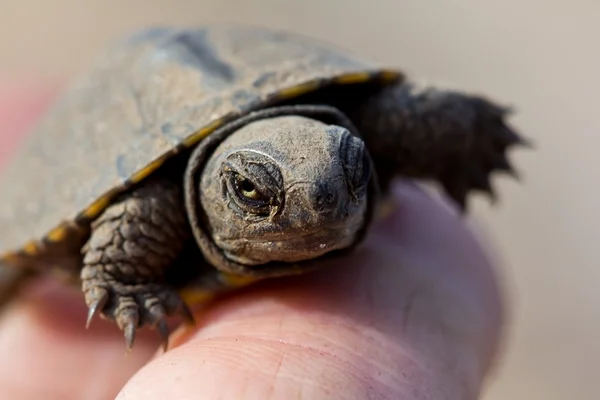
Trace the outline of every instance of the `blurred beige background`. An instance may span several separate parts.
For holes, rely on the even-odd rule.
[[[192,24],[210,21],[239,21],[295,30],[329,40],[378,61],[402,67],[415,77],[482,92],[518,108],[514,124],[537,143],[538,151],[514,153],[513,161],[522,169],[525,185],[518,185],[506,179],[495,180],[504,201],[499,208],[492,208],[484,201],[476,202],[475,217],[484,222],[506,265],[507,284],[512,292],[514,307],[508,351],[486,395],[485,400],[514,399],[598,399],[600,350],[600,272],[598,256],[600,233],[600,179],[598,93],[600,86],[600,3],[590,0],[509,0],[489,2],[473,0],[300,0],[203,0],[1,0],[0,5],[0,79],[17,80],[34,76],[62,80],[81,70],[108,41],[124,33],[149,24]]]

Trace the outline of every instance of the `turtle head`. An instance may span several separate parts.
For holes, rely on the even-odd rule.
[[[199,180],[199,198],[212,241],[227,259],[241,265],[253,266],[274,262],[295,262],[312,259],[332,251],[349,247],[356,241],[357,235],[366,223],[368,184],[371,177],[371,161],[363,141],[350,133],[348,129],[300,116],[280,116],[255,121],[238,129],[221,142],[208,159]]]

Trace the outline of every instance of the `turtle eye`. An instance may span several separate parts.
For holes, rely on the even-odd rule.
[[[253,201],[259,200],[263,197],[261,193],[257,190],[256,186],[248,179],[238,176],[236,184],[238,190],[241,195],[249,200],[255,200]]]
[[[253,153],[236,152],[229,156],[223,165],[221,172],[224,199],[231,200],[230,205],[249,215],[264,217],[272,215],[278,211],[283,201],[283,180],[278,167],[274,164]]]
[[[370,159],[363,141],[362,140],[348,133],[343,136],[340,148],[344,171],[348,184],[353,192],[359,192],[365,188],[371,176]]]
[[[272,196],[268,195],[268,191],[250,179],[236,172],[232,172],[227,182],[228,191],[231,197],[237,205],[246,211],[258,215],[267,215],[270,213],[271,199]]]

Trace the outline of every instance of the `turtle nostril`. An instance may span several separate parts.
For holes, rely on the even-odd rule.
[[[331,211],[335,209],[337,205],[337,197],[332,188],[330,188],[328,184],[323,183],[315,185],[313,194],[314,204],[314,209],[319,212],[327,212]]]

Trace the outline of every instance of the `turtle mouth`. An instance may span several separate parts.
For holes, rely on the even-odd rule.
[[[352,235],[360,228],[361,224],[357,223],[358,224],[347,225],[336,227],[323,227],[318,229],[305,232],[285,233],[274,232],[272,233],[262,233],[256,236],[246,236],[236,237],[220,238],[221,241],[226,242],[242,241],[249,243],[278,242],[280,243],[302,241],[324,237],[343,237],[348,235]]]
[[[360,223],[342,227],[324,228],[309,232],[290,234],[269,234],[252,237],[243,237],[215,238],[216,245],[221,248],[227,258],[238,263],[248,265],[258,265],[270,262],[296,262],[308,260],[320,257],[331,251],[346,248],[354,242],[356,234],[361,227]]]

